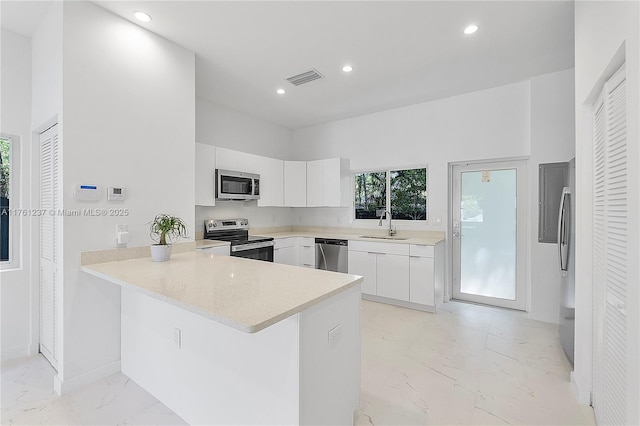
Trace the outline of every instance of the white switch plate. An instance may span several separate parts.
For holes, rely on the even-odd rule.
[[[435,225],[438,226],[442,224],[442,220],[441,217],[434,217],[432,221],[434,226]]]
[[[341,325],[338,325],[329,331],[328,336],[328,342],[330,347],[335,347],[339,341],[341,336]]]

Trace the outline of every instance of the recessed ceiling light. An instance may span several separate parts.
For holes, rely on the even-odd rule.
[[[346,65],[343,67],[343,71],[349,73],[347,72],[351,72],[353,70],[352,66],[348,65]]]
[[[464,29],[464,34],[469,35],[474,33],[478,30],[478,26],[474,24],[471,24]]]
[[[135,18],[142,22],[147,23],[151,21],[152,19],[150,15],[144,12],[139,11],[135,11],[134,14]]]
[[[278,88],[276,92],[281,95],[284,94],[285,94],[285,90],[280,88],[279,90]]]

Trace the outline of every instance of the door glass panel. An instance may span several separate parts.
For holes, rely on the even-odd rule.
[[[512,300],[516,299],[516,230],[516,192],[517,188],[516,169],[471,171],[461,173],[461,188],[460,289],[462,293]]]

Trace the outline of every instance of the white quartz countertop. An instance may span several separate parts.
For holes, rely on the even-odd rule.
[[[226,256],[217,256],[197,250],[174,255],[166,262],[153,262],[150,257],[81,266],[82,271],[182,308],[248,333],[254,333],[358,284],[363,278],[358,276]]]
[[[435,245],[445,239],[441,237],[412,236],[410,232],[400,234],[391,238],[385,238],[384,232],[377,231],[373,232],[367,229],[363,229],[352,233],[334,232],[289,231],[270,233],[259,233],[259,235],[264,236],[277,238],[298,237],[325,238],[342,239],[354,241],[364,241],[425,245]],[[380,238],[369,238],[364,236],[376,236]]]

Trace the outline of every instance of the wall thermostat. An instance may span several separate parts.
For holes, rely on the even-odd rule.
[[[126,188],[122,187],[108,187],[107,199],[110,201],[122,201],[126,199]]]
[[[99,201],[102,197],[103,192],[101,187],[97,185],[89,184],[76,184],[74,188],[74,199],[80,201]]]

